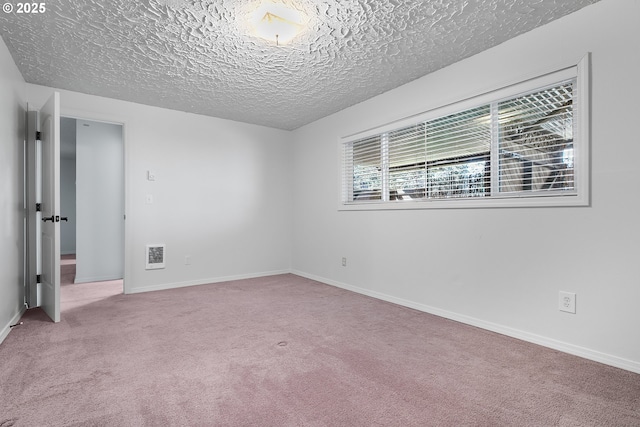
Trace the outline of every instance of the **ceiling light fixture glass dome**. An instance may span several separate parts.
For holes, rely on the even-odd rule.
[[[299,11],[278,3],[264,3],[251,14],[251,25],[256,36],[272,42],[278,45],[283,45],[288,43],[292,40],[304,29],[306,21],[306,17],[303,13]]]

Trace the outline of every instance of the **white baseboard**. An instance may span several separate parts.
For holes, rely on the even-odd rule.
[[[417,310],[501,334],[570,354],[601,363],[640,374],[640,362],[634,361],[567,343],[550,338],[527,332],[464,315],[448,311],[381,293],[349,285],[292,269],[291,273],[303,277],[333,286]]]
[[[175,282],[156,285],[130,288],[131,289],[125,289],[125,293],[128,294],[140,293],[154,291],[171,289],[192,286],[196,286],[208,284],[239,280],[271,276],[291,273],[291,270],[282,270],[254,273],[239,275],[227,276],[205,279],[201,279],[193,281]]]
[[[13,316],[7,324],[3,326],[1,330],[0,331],[0,345],[8,335],[11,330],[11,325],[18,323],[20,319],[25,312],[26,311],[26,307],[27,306],[23,305],[17,314]]]
[[[108,275],[106,276],[98,276],[84,277],[80,277],[76,276],[74,280],[74,284],[77,284],[95,282],[108,281],[124,279],[121,275],[120,277],[112,275]]]

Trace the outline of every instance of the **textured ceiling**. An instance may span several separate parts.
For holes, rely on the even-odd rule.
[[[244,0],[58,0],[45,2],[46,12],[36,14],[0,13],[1,34],[25,80],[31,83],[284,129],[294,129],[468,57],[597,1],[593,0],[351,0],[330,1],[310,0],[279,0],[308,16],[307,29],[286,46],[278,46],[251,35],[248,17],[263,2]]]

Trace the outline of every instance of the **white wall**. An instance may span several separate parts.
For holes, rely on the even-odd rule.
[[[74,158],[62,157],[60,165],[61,170],[60,175],[60,191],[61,215],[68,218],[68,222],[61,222],[61,255],[76,254],[76,216],[75,212],[76,206],[75,200],[76,196],[75,186],[76,182],[76,162]]]
[[[126,215],[125,260],[125,292],[135,292],[289,271],[291,264],[291,137],[289,132],[66,91],[60,91],[62,115],[69,117],[124,123]],[[145,244],[166,243],[166,269],[145,271]],[[54,89],[27,84],[29,105],[41,106]],[[146,181],[148,169],[156,173],[156,182]],[[146,194],[153,195],[153,204],[146,204]],[[191,265],[185,265],[184,257],[191,255]]]
[[[26,84],[14,63],[3,40],[0,39],[0,97],[0,343],[9,332],[9,325],[17,321],[24,306],[24,220],[25,216],[23,195],[24,175],[24,152],[26,93]]]
[[[77,217],[76,242],[76,270],[75,283],[122,279],[124,274],[124,162],[122,125],[84,120],[76,120],[76,213]]]
[[[639,150],[637,126],[638,116],[640,53],[637,46],[640,39],[640,1],[606,0],[439,71],[302,128],[294,132],[294,211],[293,268],[300,274],[601,361],[640,372],[640,341],[637,330],[640,320],[640,282],[638,271],[640,229],[637,185]],[[337,211],[339,192],[338,138],[502,86],[505,82],[553,69],[556,64],[576,63],[588,52],[592,53],[592,207],[582,208],[414,210],[406,211]],[[577,292],[577,314],[569,314],[558,311],[558,291]],[[348,267],[340,267],[343,255],[348,261]]]
[[[60,195],[61,215],[69,219],[65,222],[61,222],[60,235],[61,255],[76,254],[76,159],[75,155],[76,135],[76,119],[62,118],[60,132],[61,143],[60,182]]]

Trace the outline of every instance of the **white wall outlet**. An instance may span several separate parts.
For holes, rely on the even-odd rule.
[[[346,257],[343,257],[342,260],[342,266],[345,267],[347,266],[347,261]]]
[[[576,295],[575,293],[560,291],[559,294],[559,310],[570,313],[576,313]]]
[[[153,202],[153,195],[149,194],[147,194],[145,198],[146,204],[152,204]]]
[[[187,265],[191,265],[191,255],[185,255],[184,260],[184,264]]]
[[[147,171],[147,180],[150,181],[155,181],[156,179],[156,175],[155,173],[151,171]]]

